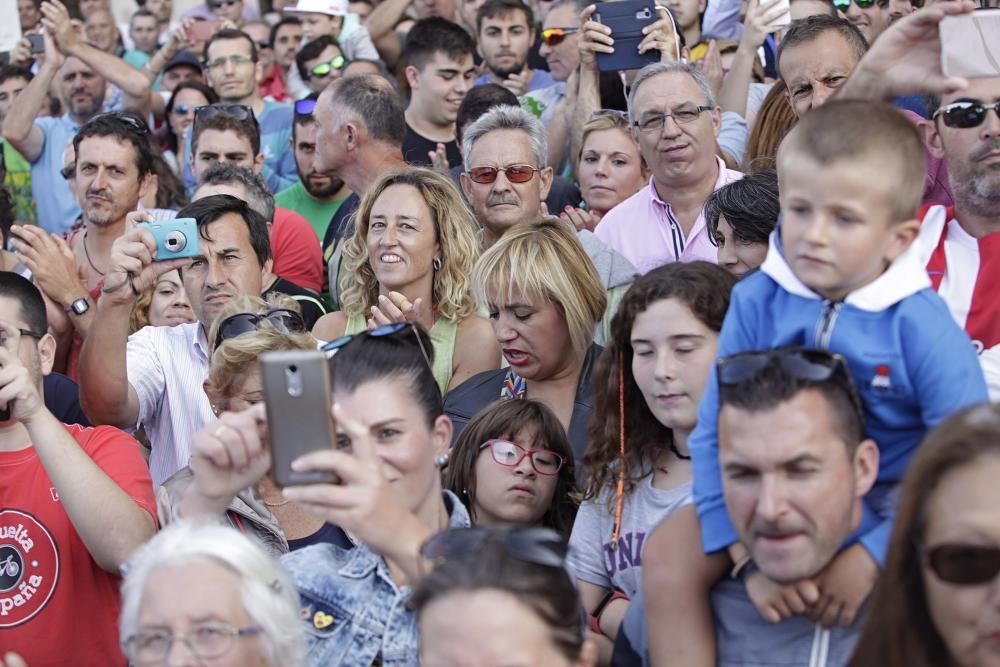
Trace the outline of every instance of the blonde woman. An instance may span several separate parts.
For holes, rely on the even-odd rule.
[[[547,405],[567,430],[578,472],[582,467],[582,457],[587,445],[587,427],[592,407],[591,370],[602,348],[593,343],[595,326],[605,311],[607,297],[596,271],[570,224],[555,218],[543,218],[532,222],[514,225],[476,263],[472,285],[479,304],[488,310],[496,341],[510,367],[479,374],[445,396],[445,412],[454,422],[456,437],[475,414],[496,400],[535,399]]]
[[[345,269],[341,274],[340,288],[343,310],[326,315],[317,322],[312,332],[318,340],[331,341],[393,322],[410,321],[429,331],[433,344],[433,373],[443,394],[477,373],[498,368],[501,354],[488,321],[474,313],[470,277],[477,254],[476,223],[451,180],[427,168],[408,168],[384,174],[365,194],[357,211],[355,232],[344,247]]]

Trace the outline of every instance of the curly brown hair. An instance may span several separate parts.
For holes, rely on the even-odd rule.
[[[596,499],[604,488],[612,484],[620,469],[624,470],[626,496],[653,470],[653,465],[660,452],[673,442],[672,431],[660,423],[651,412],[631,372],[633,355],[631,332],[635,319],[656,302],[672,298],[683,302],[704,325],[716,332],[720,331],[730,300],[730,292],[737,279],[725,269],[709,262],[699,261],[687,263],[674,263],[655,269],[635,281],[623,298],[611,324],[610,336],[593,372],[594,384],[592,417],[589,427],[590,444],[584,457],[585,472],[587,481],[584,499]],[[624,461],[620,455],[619,382],[620,368],[624,379],[625,435],[627,439]]]

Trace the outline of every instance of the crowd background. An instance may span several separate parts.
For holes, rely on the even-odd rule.
[[[0,667],[87,665],[603,666],[1000,667],[1000,518],[997,492],[1000,377],[1000,73],[1000,12],[990,0],[649,0],[637,35],[615,34],[601,19],[610,7],[567,0],[16,0],[22,37],[0,65]],[[309,413],[279,407],[262,361],[287,358],[285,381],[312,376],[330,396],[288,389],[289,405],[318,400]],[[981,53],[985,70],[968,77],[943,65],[948,55]],[[290,415],[332,426],[329,437],[302,436]],[[165,239],[177,226],[190,253],[171,251]],[[946,37],[945,22],[968,26],[961,43]],[[604,66],[608,58],[637,65],[625,71]]]

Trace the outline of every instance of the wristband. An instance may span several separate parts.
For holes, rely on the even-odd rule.
[[[749,553],[745,555],[735,564],[730,573],[730,578],[735,580],[740,579],[743,574],[749,574],[745,572],[753,563],[752,558]]]

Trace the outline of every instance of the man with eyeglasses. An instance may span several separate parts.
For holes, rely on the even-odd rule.
[[[728,169],[716,154],[721,115],[708,81],[700,70],[686,63],[653,63],[640,70],[633,83],[629,96],[629,118],[642,155],[652,174],[649,185],[607,213],[594,231],[600,239],[623,255],[642,273],[670,262],[701,260],[717,263],[717,249],[710,237],[704,214],[704,202],[713,191],[742,177],[741,173]]]
[[[328,35],[324,35],[305,44],[295,56],[296,67],[301,79],[312,93],[319,94],[332,82],[342,77],[347,62],[342,50],[334,38]]]
[[[916,247],[940,296],[944,299],[957,323],[965,329],[978,352],[992,400],[1000,400],[1000,309],[994,296],[1000,292],[1000,271],[995,268],[1000,257],[1000,158],[1000,76],[957,80],[942,73],[938,25],[944,16],[972,12],[975,6],[970,2],[936,3],[912,13],[892,25],[860,63],[838,96],[865,99],[890,99],[901,94],[927,93],[930,119],[922,125],[926,145],[932,157],[943,158],[954,206],[935,205],[925,208]]]
[[[126,665],[118,644],[117,622],[120,609],[120,569],[135,549],[152,537],[156,529],[156,503],[147,466],[135,439],[112,427],[87,428],[63,423],[46,405],[48,388],[43,378],[51,373],[57,343],[47,332],[46,306],[40,293],[28,280],[11,272],[0,272],[0,399],[4,407],[0,420],[0,624],[3,628],[3,651],[16,651],[30,664]],[[59,640],[53,641],[52,628],[59,628]]]
[[[49,232],[62,234],[69,230],[80,211],[59,172],[61,156],[66,145],[80,127],[107,107],[136,109],[145,115],[151,108],[149,82],[146,76],[120,59],[85,43],[71,22],[66,8],[57,1],[42,3],[45,51],[37,75],[14,101],[4,122],[4,138],[32,164],[32,188],[40,226]],[[48,92],[56,79],[67,112],[62,117],[37,117],[48,101]],[[108,100],[105,95],[110,81],[122,95],[120,99]]]
[[[237,30],[221,30],[213,35],[205,44],[205,69],[208,83],[219,96],[221,105],[236,105],[251,109],[259,125],[261,142],[260,146],[264,161],[262,174],[274,193],[294,184],[296,177],[294,159],[288,148],[293,118],[292,106],[267,100],[262,97],[259,84],[264,74],[258,54],[257,45],[247,33]],[[189,171],[185,169],[185,186],[192,187],[195,181]]]

